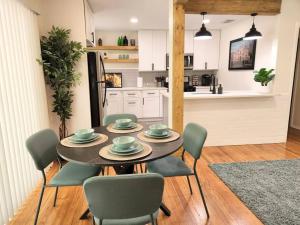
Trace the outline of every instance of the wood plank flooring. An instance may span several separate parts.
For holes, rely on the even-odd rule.
[[[250,210],[236,197],[208,167],[208,163],[234,162],[264,160],[271,160],[300,158],[300,132],[291,129],[287,143],[277,144],[247,145],[214,147],[205,147],[202,157],[197,167],[211,217],[207,222],[205,211],[194,178],[191,178],[194,194],[190,195],[186,178],[167,178],[165,186],[164,201],[172,212],[171,218],[159,213],[159,225],[260,225],[262,224]],[[85,225],[92,224],[91,219],[87,220],[79,220],[80,216],[87,207],[87,204],[81,187],[66,187],[60,188],[58,197],[57,206],[53,208],[54,188],[46,188],[39,219],[39,225]],[[40,190],[40,185],[29,197],[22,207],[11,221],[9,225],[29,225],[33,224],[35,212]],[[48,172],[47,177],[49,178],[59,169],[55,164]],[[190,157],[187,162],[192,165]]]

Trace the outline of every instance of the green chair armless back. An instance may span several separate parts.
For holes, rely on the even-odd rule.
[[[159,209],[162,199],[164,183],[163,177],[158,174],[150,174],[139,174],[95,177],[87,179],[84,183],[84,189],[90,209],[94,216],[100,219],[125,219],[154,214]]]
[[[37,169],[42,170],[47,167],[50,163],[57,159],[57,154],[56,147],[59,142],[57,136],[53,130],[49,129],[45,129],[38,132],[29,137],[26,141],[26,146],[33,159]]]
[[[110,114],[112,115],[108,115],[103,118],[103,125],[106,126],[112,123],[113,123],[118,119],[130,119],[134,122],[137,122],[137,118],[136,115],[132,114]]]
[[[183,137],[184,141],[183,146],[184,150],[190,153],[195,159],[199,159],[200,155],[201,155],[202,149],[206,139],[207,135],[207,130],[203,127],[197,124],[193,123],[188,123],[190,124],[187,124],[184,130]]]

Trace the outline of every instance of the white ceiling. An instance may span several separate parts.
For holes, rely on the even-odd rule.
[[[88,0],[95,17],[96,30],[128,30],[151,29],[168,29],[168,0]],[[211,20],[207,27],[211,29],[220,29],[228,24],[224,23],[225,20],[234,20],[234,22],[243,20],[249,18],[248,16],[228,15],[207,15],[207,18]],[[198,30],[201,24],[201,15],[186,15],[186,29],[191,29]],[[129,21],[131,17],[137,17],[139,21],[137,24],[133,24]]]

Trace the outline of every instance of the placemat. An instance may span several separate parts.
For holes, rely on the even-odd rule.
[[[144,132],[141,132],[137,134],[137,137],[141,140],[146,142],[155,143],[164,143],[171,142],[177,140],[180,136],[180,134],[174,131],[170,130],[170,131],[172,134],[170,137],[161,139],[157,139],[148,137],[144,135]]]
[[[140,142],[141,145],[143,145],[144,149],[142,152],[132,155],[126,156],[120,156],[111,154],[108,150],[111,148],[112,144],[104,147],[100,149],[99,154],[101,157],[109,160],[118,161],[126,161],[133,160],[145,157],[151,154],[152,150],[152,148],[150,145]]]
[[[109,125],[108,124],[107,129],[109,132],[122,134],[131,133],[139,131],[143,129],[143,126],[142,125],[137,123],[137,127],[132,129],[125,130],[121,130],[115,129],[113,128],[114,124],[115,123],[113,123]]]
[[[83,144],[79,144],[71,143],[69,139],[71,137],[68,137],[62,140],[61,141],[60,143],[65,146],[68,147],[90,147],[101,144],[107,141],[108,140],[108,136],[99,133],[99,138],[92,142]]]

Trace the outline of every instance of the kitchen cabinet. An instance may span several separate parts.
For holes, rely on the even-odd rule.
[[[107,96],[105,108],[105,115],[115,114],[119,114],[124,112],[123,105],[123,96],[122,92],[116,91],[108,91]]]
[[[143,30],[138,32],[139,50],[139,71],[162,71],[166,70],[166,31],[157,31],[147,30]]]
[[[142,113],[144,118],[155,117],[159,117],[160,115],[160,109],[159,111],[160,106],[159,91],[157,90],[152,90],[150,91],[143,91],[143,96]]]
[[[191,30],[187,30],[185,31],[184,44],[184,53],[187,54],[193,54],[194,50],[194,37],[195,31]],[[169,32],[167,32],[167,53],[171,52],[170,51],[169,34]]]
[[[87,0],[85,0],[84,3],[85,9],[84,7],[85,13],[85,27],[86,39],[89,44],[90,45],[95,46],[95,27],[94,16],[90,6]]]
[[[143,117],[142,116],[142,101],[141,92],[139,91],[125,91],[124,94],[124,113],[129,113],[134,114],[139,118]]]
[[[210,40],[194,40],[194,65],[193,69],[196,70],[217,70],[219,65],[219,55],[220,35],[220,31],[216,30],[211,30],[212,36],[213,38]]]

